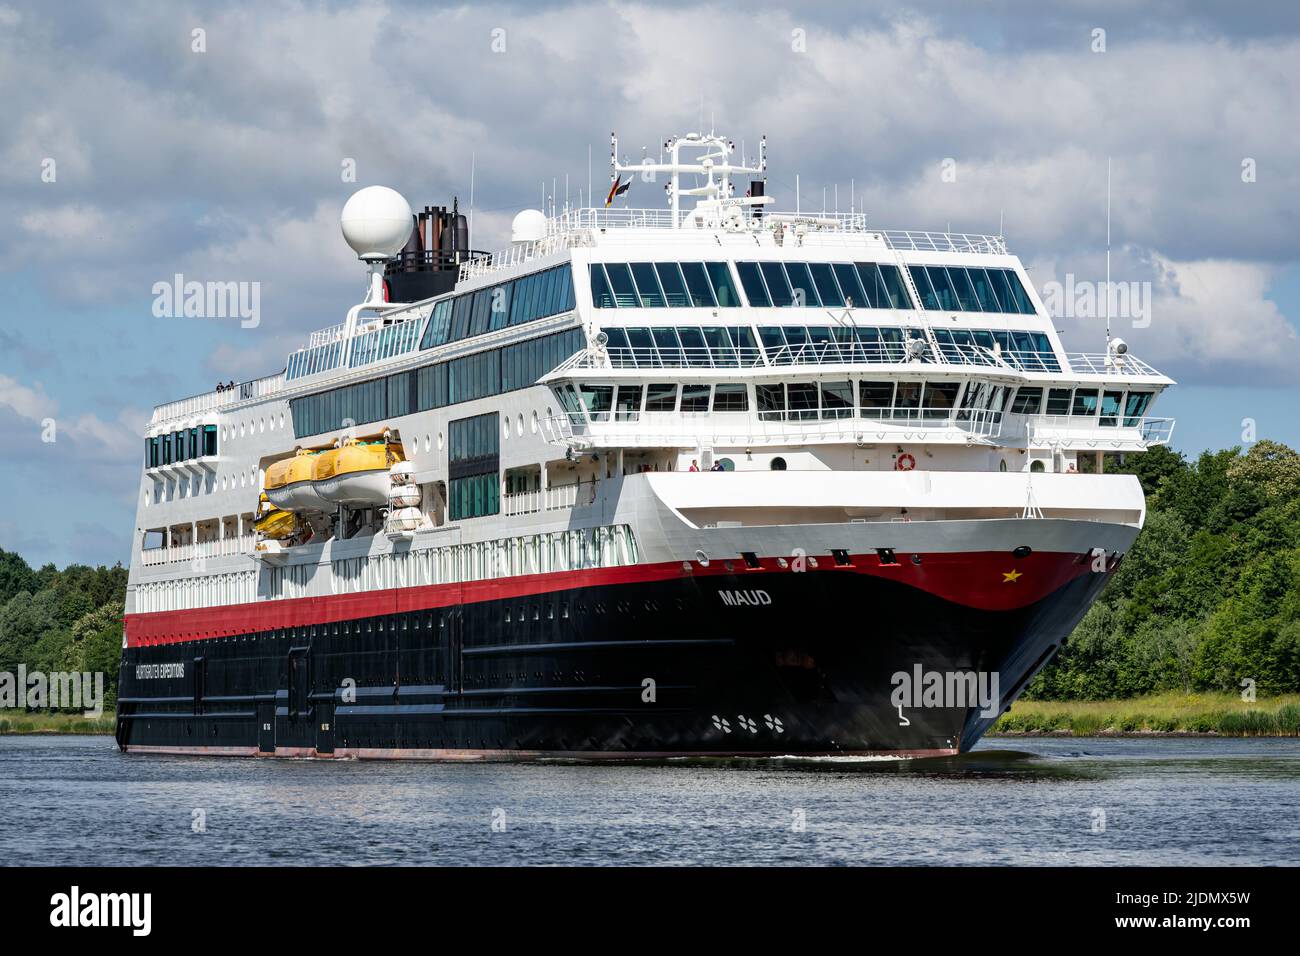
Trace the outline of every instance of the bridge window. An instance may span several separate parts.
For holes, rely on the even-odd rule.
[[[1124,392],[1120,391],[1104,391],[1102,397],[1099,425],[1104,426],[1116,426],[1118,422],[1118,415],[1122,404]]]
[[[646,407],[646,412],[675,412],[678,386],[674,383],[652,383],[647,386]]]
[[[821,418],[845,418],[852,417],[854,409],[852,382],[847,381],[841,382],[822,382],[820,387],[821,391]]]
[[[790,420],[807,420],[816,418],[818,409],[818,389],[816,383],[808,382],[799,382],[787,384],[787,404]]]
[[[681,405],[680,412],[707,412],[709,408],[711,386],[707,384],[692,383],[682,385]]]
[[[942,419],[947,417],[949,412],[955,407],[957,395],[960,389],[960,382],[927,382],[924,389],[923,412],[923,417],[933,419]]]
[[[633,421],[638,419],[641,405],[642,389],[641,385],[619,385],[617,389],[616,413],[616,420],[623,421]]]
[[[713,410],[719,412],[741,412],[749,410],[746,385],[742,383],[718,383],[714,389],[714,399]]]
[[[1068,415],[1070,411],[1072,390],[1068,388],[1053,388],[1048,391],[1048,396],[1046,414],[1056,416]]]
[[[1012,413],[1019,414],[1037,414],[1041,406],[1043,389],[1041,388],[1022,387],[1017,392],[1011,408]]]
[[[884,412],[893,406],[894,382],[875,382],[863,380],[859,382],[859,400],[863,417],[872,418],[879,418],[884,417]]]
[[[755,384],[755,394],[760,420],[780,420],[784,418],[785,408],[785,394],[783,384]]]
[[[591,421],[608,421],[613,399],[613,386],[584,383],[578,385],[579,395]]]
[[[1080,388],[1075,391],[1071,414],[1075,416],[1092,416],[1096,414],[1098,407],[1098,390]]]
[[[1135,427],[1139,426],[1154,393],[1144,392],[1128,392],[1125,408],[1125,427]]]

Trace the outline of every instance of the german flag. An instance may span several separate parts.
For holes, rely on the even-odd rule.
[[[615,198],[627,192],[630,187],[631,181],[631,177],[626,183],[620,183],[620,178],[617,175],[606,198],[605,207],[607,208],[612,205]]]

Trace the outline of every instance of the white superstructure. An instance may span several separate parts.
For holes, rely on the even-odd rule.
[[[137,614],[651,562],[788,553],[801,547],[800,526],[842,525],[842,550],[883,522],[904,523],[914,543],[953,534],[951,522],[987,519],[986,534],[1011,548],[1026,536],[1001,532],[1005,522],[1041,521],[1045,548],[1062,522],[1098,521],[1096,547],[1122,552],[1114,527],[1140,527],[1144,503],[1135,479],[1099,474],[1106,452],[1138,452],[1169,439],[1172,421],[1150,417],[1151,404],[1170,381],[1113,340],[1102,354],[1066,353],[1018,258],[1008,252],[1002,237],[884,230],[860,214],[779,213],[760,187],[738,197],[733,175],[761,176],[767,163],[738,164],[725,137],[693,135],[667,141],[666,163],[614,164],[615,183],[622,172],[667,177],[668,208],[571,209],[548,218],[534,211],[516,219],[512,248],[461,262],[454,292],[417,302],[387,302],[381,269],[404,239],[374,222],[406,204],[381,191],[371,219],[350,225],[349,241],[377,249],[367,296],[341,323],[314,333],[277,374],[156,407],[148,431],[126,612]],[[286,537],[257,532],[268,471],[301,451],[336,452],[351,442],[383,444],[389,460],[351,497],[320,481],[304,486],[304,504]],[[977,546],[981,525],[963,525],[960,533]]]

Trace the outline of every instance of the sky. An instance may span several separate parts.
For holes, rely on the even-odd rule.
[[[1111,321],[1135,354],[1179,381],[1152,410],[1178,419],[1172,444],[1190,455],[1267,437],[1300,446],[1297,319],[1300,313],[1300,4],[1100,0],[1044,6],[1036,1],[796,4],[596,3],[447,4],[388,2],[0,2],[0,441],[0,547],[44,564],[127,562],[142,462],[142,434],[153,405],[278,370],[311,330],[338,323],[364,290],[365,276],[337,232],[340,207],[360,185],[389,184],[413,204],[473,204],[473,247],[504,248],[513,213],[553,197],[558,204],[607,189],[610,130],[629,159],[702,125],[729,135],[751,155],[761,135],[768,137],[768,189],[781,209],[800,207],[863,211],[880,228],[1003,233],[1041,292],[1060,289],[1057,324],[1068,350],[1103,351],[1106,321],[1078,295],[1106,279],[1108,167],[1111,277],[1134,295]],[[155,317],[155,283],[185,280],[259,283],[260,320]],[[634,182],[631,206],[661,206],[661,186]]]

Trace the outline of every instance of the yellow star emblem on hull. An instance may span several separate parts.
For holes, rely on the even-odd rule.
[[[1022,575],[1022,573],[1014,569],[1008,572],[1003,572],[1004,583],[1015,583]]]

